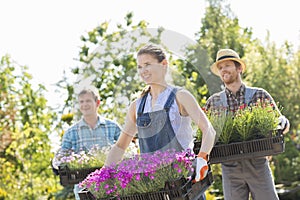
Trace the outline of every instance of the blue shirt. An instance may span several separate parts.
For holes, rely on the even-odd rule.
[[[81,150],[88,150],[97,144],[99,148],[106,146],[114,144],[118,138],[120,134],[121,130],[118,124],[111,120],[98,116],[98,120],[95,128],[93,129],[82,119],[72,126],[64,133],[61,146],[62,150],[68,150],[72,149],[75,153]]]

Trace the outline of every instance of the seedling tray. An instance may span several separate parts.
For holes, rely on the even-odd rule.
[[[215,145],[212,150],[210,154],[209,159],[210,164],[215,164],[230,161],[234,161],[243,159],[247,159],[266,156],[275,155],[284,152],[285,146],[283,133],[276,136],[253,140],[249,141],[226,144]],[[197,155],[201,146],[201,141],[194,141],[194,151]]]
[[[78,169],[72,170],[67,167],[69,166],[59,166],[59,170],[58,170],[60,178],[60,184],[64,186],[77,184],[82,181],[87,177],[87,175],[99,168],[92,168]]]
[[[210,170],[205,179],[196,183],[191,183],[193,182],[190,180],[187,181],[184,177],[175,181],[166,182],[164,189],[156,192],[152,192],[146,193],[136,194],[125,196],[105,198],[111,200],[142,200],[197,200],[213,182],[213,176]],[[79,194],[80,200],[105,200],[103,199],[98,199],[89,191],[85,188],[80,191]]]

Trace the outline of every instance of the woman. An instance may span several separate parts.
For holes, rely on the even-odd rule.
[[[142,93],[141,97],[131,103],[126,118],[124,128],[118,140],[111,150],[104,165],[108,166],[112,163],[117,163],[122,157],[125,150],[128,146],[138,131],[139,144],[141,153],[150,153],[158,150],[175,149],[179,151],[188,149],[193,149],[193,133],[191,125],[192,120],[201,130],[203,134],[200,152],[197,156],[196,181],[202,180],[206,175],[208,170],[207,161],[208,156],[214,144],[215,138],[215,132],[211,124],[191,93],[184,89],[175,87],[167,84],[166,79],[168,64],[164,51],[160,47],[150,44],[141,48],[137,54],[137,58],[138,72],[141,78],[148,86]]]

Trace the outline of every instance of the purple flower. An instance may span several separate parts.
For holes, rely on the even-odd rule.
[[[187,177],[188,172],[192,169],[192,161],[195,156],[190,150],[183,152],[177,152],[174,150],[167,150],[166,152],[158,151],[152,154],[146,154],[136,155],[133,157],[124,159],[115,166],[105,167],[90,174],[85,180],[80,183],[80,186],[88,189],[98,198],[105,198],[113,196],[118,196],[140,192],[150,192],[155,191],[164,187],[165,182],[171,179],[175,179],[181,176]]]

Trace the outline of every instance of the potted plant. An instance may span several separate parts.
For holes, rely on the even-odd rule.
[[[260,101],[249,106],[242,105],[235,113],[221,108],[217,110],[209,111],[205,111],[217,134],[217,141],[210,155],[210,161],[212,164],[232,160],[277,154],[284,151],[284,142],[282,133],[276,129],[279,121],[278,122],[279,113],[274,109],[274,105],[265,101]],[[199,151],[201,144],[200,137],[201,139],[201,131],[197,136],[195,143],[194,151],[197,153]]]
[[[121,199],[132,199],[139,198],[147,199],[150,195],[155,199],[164,199],[163,196],[180,197],[178,196],[186,195],[191,191],[192,185],[190,173],[193,171],[192,162],[196,156],[189,151],[187,152],[177,152],[174,150],[167,150],[166,152],[158,151],[153,154],[146,154],[136,155],[133,157],[124,159],[117,164],[97,170],[88,175],[89,176],[78,185],[85,189],[79,194],[82,200],[88,195],[94,197],[94,199],[112,199],[116,198]],[[207,187],[212,183],[210,182],[202,186]]]
[[[60,151],[55,158],[55,162],[57,163],[58,167],[58,172],[60,177],[60,181],[63,186],[76,184],[83,180],[88,174],[102,167],[106,158],[106,154],[107,154],[110,147],[99,148],[96,144],[89,150],[81,150],[77,153],[71,150],[64,151]]]

